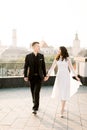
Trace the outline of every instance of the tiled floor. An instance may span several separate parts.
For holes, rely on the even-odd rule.
[[[51,96],[52,88],[51,86],[47,87],[45,86],[41,89],[40,108],[37,115],[35,117],[32,113],[32,102],[30,90],[29,88],[20,88],[4,89],[0,89],[0,130],[87,130],[87,87],[83,86],[80,87],[78,91],[74,96],[70,98],[70,100],[66,105],[65,113],[64,114],[64,118],[60,118],[59,115],[60,109],[60,105],[59,105],[57,100],[53,100],[50,96]]]

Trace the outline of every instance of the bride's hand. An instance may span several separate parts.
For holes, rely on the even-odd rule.
[[[80,80],[80,79],[77,75],[76,78],[79,82]]]

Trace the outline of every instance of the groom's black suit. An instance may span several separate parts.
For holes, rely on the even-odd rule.
[[[38,110],[39,104],[39,96],[41,85],[41,83],[43,79],[46,75],[46,69],[45,65],[44,56],[42,54],[38,53],[36,57],[34,53],[31,53],[27,55],[25,59],[24,72],[24,77],[28,77],[29,81],[30,81],[31,89],[32,96],[34,105],[33,108],[34,110]]]

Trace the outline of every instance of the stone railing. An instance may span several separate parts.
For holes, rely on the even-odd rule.
[[[0,77],[23,77],[24,63],[22,62],[16,62],[18,63],[15,62],[11,63],[13,62],[9,62],[7,63],[0,63]],[[46,65],[47,71],[49,69],[52,63],[46,63]],[[54,75],[53,74],[53,76],[54,76]]]
[[[25,83],[23,77],[23,73],[24,63],[0,63],[0,88],[9,88],[13,87],[11,88],[18,87],[29,87],[28,84],[29,83]],[[55,76],[52,77],[48,80],[50,81],[44,82],[43,81],[43,86],[48,86],[49,84],[49,86],[53,85],[55,77]],[[46,63],[46,65],[47,71],[49,69],[52,63]]]

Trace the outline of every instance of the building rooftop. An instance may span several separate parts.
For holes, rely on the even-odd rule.
[[[47,48],[48,46],[46,42],[42,40],[40,43],[41,48]]]
[[[78,55],[79,56],[83,57],[87,57],[87,49],[83,49],[85,50],[81,50]]]

